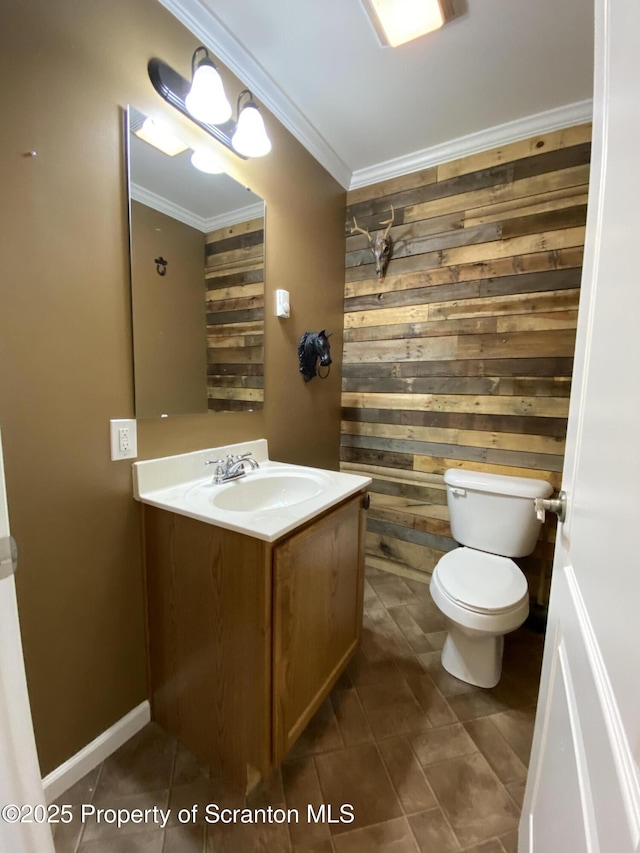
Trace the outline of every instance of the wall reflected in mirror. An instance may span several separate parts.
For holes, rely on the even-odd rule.
[[[251,411],[264,407],[264,200],[226,174],[209,174],[198,170],[191,164],[192,151],[185,146],[179,153],[165,154],[138,135],[147,117],[131,106],[127,110],[131,250],[131,291],[136,418],[145,418],[222,411]]]

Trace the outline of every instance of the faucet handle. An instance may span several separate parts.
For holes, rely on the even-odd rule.
[[[214,478],[213,483],[220,483],[224,475],[225,471],[224,464],[225,466],[225,460],[221,459],[215,460],[205,460],[205,466],[215,465]]]

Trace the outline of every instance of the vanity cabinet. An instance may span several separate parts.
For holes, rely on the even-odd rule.
[[[212,766],[248,789],[283,759],[326,696],[355,651],[361,637],[364,561],[364,496],[361,492],[278,540],[271,543],[148,505],[144,506],[144,543],[146,584],[149,691],[153,718]]]

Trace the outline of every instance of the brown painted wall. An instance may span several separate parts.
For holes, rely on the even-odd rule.
[[[199,142],[201,133],[162,102],[147,79],[147,59],[158,55],[186,76],[197,41],[155,0],[22,1],[3,9],[0,43],[3,128],[0,138],[0,258],[0,412],[12,528],[21,549],[21,563],[17,579],[25,658],[41,767],[46,774],[146,698],[138,506],[132,501],[130,463],[109,461],[108,419],[133,416],[127,229],[121,109],[129,102],[148,114],[159,113],[179,124],[185,141]],[[181,452],[235,440],[267,436],[273,458],[332,467],[338,466],[345,193],[274,118],[265,113],[274,151],[263,161],[244,162],[228,154],[229,172],[266,199],[268,227],[266,257],[267,305],[277,286],[291,291],[292,318],[286,322],[267,315],[265,409],[260,413],[225,413],[143,421],[138,424],[140,458]],[[296,344],[303,331],[332,328],[336,368],[327,381],[305,384],[297,370]],[[232,103],[241,85],[226,74]]]
[[[132,296],[133,344],[135,371],[135,407],[138,416],[172,415],[207,411],[207,366],[206,313],[203,295],[205,287],[203,265],[205,237],[201,231],[134,200],[131,205],[132,251]],[[158,256],[168,260],[165,275],[158,275],[155,260]]]
[[[580,282],[590,154],[590,126],[584,125],[523,141],[348,193],[342,443],[343,468],[373,476],[371,509],[368,514],[367,550],[372,564],[389,570],[431,572],[441,555],[455,546],[449,528],[443,473],[449,466],[546,479],[559,488],[562,467]],[[350,235],[354,215],[360,227],[376,232],[380,220],[388,219],[391,204],[395,211],[393,256],[383,283],[376,279],[365,235]],[[554,524],[549,518],[534,554],[522,561],[532,596],[546,597],[551,567]]]

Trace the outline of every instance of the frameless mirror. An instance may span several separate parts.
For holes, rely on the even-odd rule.
[[[196,169],[191,162],[192,150],[186,148],[169,156],[142,138],[146,116],[130,106],[126,111],[129,175],[131,282],[135,401],[136,418],[145,418],[219,411],[249,411],[262,408],[264,400],[264,200],[226,174],[209,174]]]

